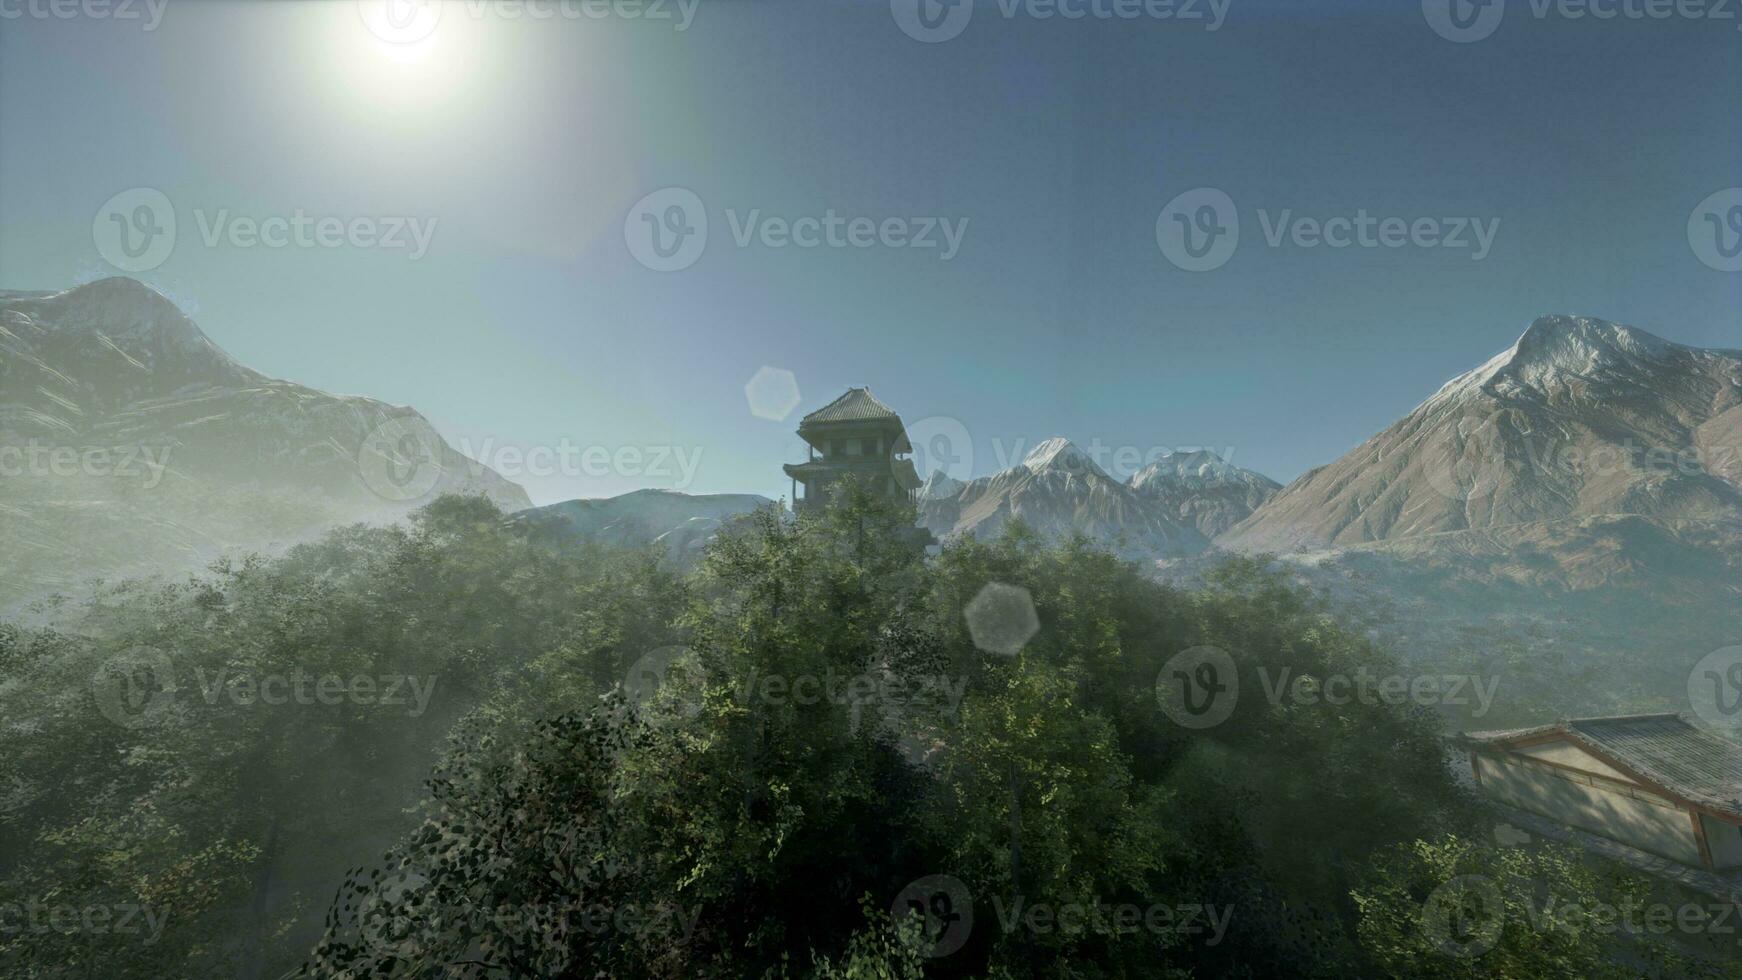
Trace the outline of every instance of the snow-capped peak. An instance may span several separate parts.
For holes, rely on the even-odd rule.
[[[1074,473],[1094,473],[1102,476],[1100,469],[1089,456],[1064,437],[1053,437],[1042,442],[1026,455],[1021,466],[1031,471],[1053,470],[1060,469]]]
[[[1152,485],[1199,489],[1238,485],[1249,486],[1276,486],[1268,478],[1228,463],[1213,451],[1207,450],[1173,452],[1160,458],[1138,472],[1131,480],[1131,487],[1141,490]]]
[[[1546,315],[1535,319],[1512,346],[1497,354],[1482,365],[1446,383],[1426,404],[1446,401],[1483,388],[1495,394],[1522,388],[1547,389],[1572,378],[1594,379],[1604,375],[1647,376],[1655,369],[1673,368],[1679,357],[1694,351],[1640,329],[1592,317],[1568,315]]]
[[[946,499],[958,495],[965,484],[961,481],[951,477],[939,468],[927,478],[919,489],[919,496],[921,500]]]
[[[1591,376],[1605,369],[1635,362],[1663,362],[1684,348],[1642,330],[1588,317],[1546,316],[1535,320],[1513,347],[1510,365],[1524,382],[1536,384],[1554,375]]]

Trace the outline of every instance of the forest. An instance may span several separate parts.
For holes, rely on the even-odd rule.
[[[280,557],[226,560],[185,581],[127,580],[37,607],[29,621],[0,626],[0,973],[21,977],[1186,977],[1255,976],[1600,977],[1729,975],[1710,952],[1734,948],[1734,929],[1698,907],[1704,929],[1653,930],[1637,910],[1689,904],[1656,883],[1550,842],[1510,839],[1458,781],[1440,717],[1426,707],[1358,699],[1267,699],[1255,677],[1396,674],[1395,657],[1343,623],[1351,618],[1256,558],[1228,558],[1190,589],[1162,584],[1082,538],[1050,545],[1017,524],[995,541],[954,540],[929,556],[912,541],[912,508],[848,488],[828,510],[798,518],[768,508],[718,534],[696,568],[678,568],[654,551],[559,543],[476,496],[443,496],[400,525],[341,527]],[[1248,689],[1216,724],[1183,724],[1159,694],[1178,654],[1207,647],[1226,657]]]

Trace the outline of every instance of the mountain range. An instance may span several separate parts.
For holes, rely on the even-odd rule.
[[[1208,550],[1212,537],[1249,515],[1279,489],[1275,481],[1232,465],[1209,451],[1170,454],[1151,463],[1126,482],[1110,476],[1076,445],[1059,436],[1040,443],[1018,464],[990,476],[960,482],[937,472],[920,488],[920,522],[941,538],[994,535],[1012,520],[1019,520],[1049,539],[1077,532],[1109,545],[1122,554],[1140,560],[1196,555]]]
[[[228,550],[276,548],[342,522],[393,519],[445,492],[482,493],[510,511],[531,505],[522,488],[453,450],[415,410],[365,397],[335,395],[267,376],[237,363],[166,297],[131,278],[109,278],[57,292],[0,291],[0,476],[6,491],[0,502],[0,539],[6,542],[0,602],[76,587],[88,576],[191,569]]]
[[[1681,346],[1640,329],[1586,316],[1538,318],[1508,349],[1447,383],[1391,426],[1285,487],[1207,451],[1171,453],[1121,481],[1066,438],[1048,439],[1004,471],[963,481],[935,472],[918,491],[919,520],[940,538],[994,535],[1018,519],[1048,538],[1081,533],[1182,584],[1203,576],[1230,552],[1279,556],[1276,566],[1334,598],[1409,662],[1495,671],[1526,679],[1520,717],[1552,710],[1643,710],[1670,706],[1694,659],[1742,636],[1742,352]],[[534,508],[518,485],[452,449],[414,409],[280,381],[235,362],[165,297],[136,281],[116,277],[57,292],[0,292],[0,606],[84,585],[87,577],[192,570],[223,552],[278,549],[344,522],[394,520],[444,492],[483,493],[512,515],[511,522],[554,541],[657,547],[686,563],[733,518],[773,502],[752,494],[693,495],[656,490]]]
[[[584,498],[526,510],[512,516],[511,522],[557,543],[591,542],[609,546],[632,547],[654,545],[681,562],[692,561],[728,521],[776,502],[754,494],[693,494],[646,488],[610,498]]]

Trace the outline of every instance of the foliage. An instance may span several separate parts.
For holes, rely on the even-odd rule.
[[[1530,847],[1485,847],[1452,835],[1398,846],[1376,857],[1371,875],[1355,892],[1362,943],[1387,975],[1431,978],[1540,977],[1616,978],[1725,976],[1715,964],[1694,958],[1687,949],[1664,941],[1655,909],[1709,914],[1713,903],[1672,905],[1657,901],[1645,880],[1613,868],[1599,868],[1570,847],[1546,843]]]
[[[128,585],[97,596],[57,629],[0,629],[7,822],[0,829],[0,900],[47,895],[59,904],[165,902],[171,914],[158,941],[133,955],[78,932],[0,936],[0,963],[24,975],[71,976],[103,963],[108,976],[229,975],[408,976],[1116,977],[1373,975],[1410,962],[1401,910],[1421,875],[1391,856],[1470,826],[1470,802],[1449,778],[1436,721],[1427,711],[1384,702],[1300,702],[1278,680],[1397,670],[1396,663],[1260,561],[1230,560],[1193,592],[1170,588],[1080,539],[1049,547],[1017,523],[997,542],[957,541],[927,558],[912,534],[912,509],[847,484],[830,508],[798,519],[767,509],[717,538],[693,573],[677,575],[649,553],[558,549],[477,498],[443,498],[405,527],[340,529],[275,561],[247,560],[176,587]],[[241,699],[234,680],[296,675],[424,677],[435,685],[423,710]],[[1210,728],[1182,727],[1157,702],[1171,657],[1203,645],[1225,651],[1241,681],[1230,718]],[[165,709],[134,725],[106,720],[92,676],[119,651],[141,646],[166,654],[181,688]],[[981,650],[964,610],[992,583],[1030,598],[1040,629],[1014,654]],[[891,917],[912,884],[940,876],[960,884],[960,932],[942,915]]]

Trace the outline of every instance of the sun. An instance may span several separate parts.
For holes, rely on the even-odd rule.
[[[359,107],[376,116],[389,113],[402,123],[448,114],[482,58],[483,27],[467,16],[470,6],[426,0],[360,0],[356,3],[330,3],[325,40],[327,73]]]

